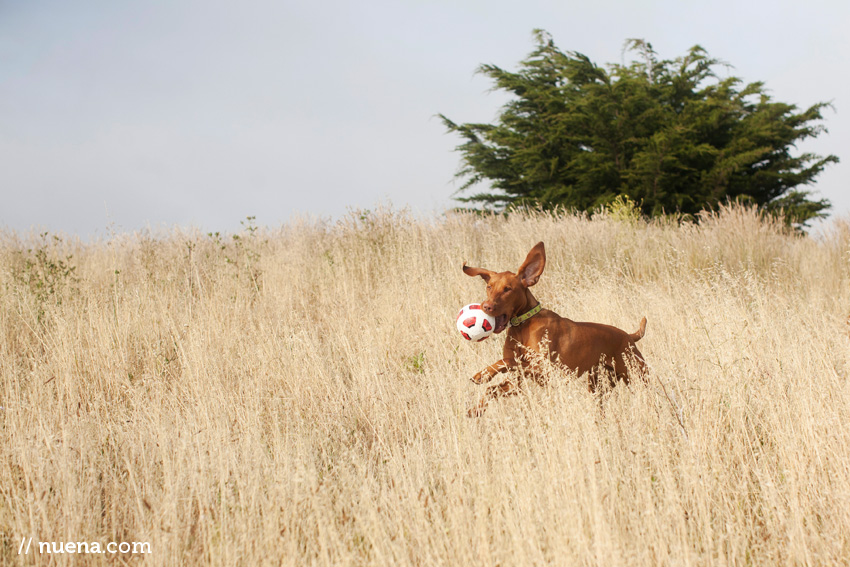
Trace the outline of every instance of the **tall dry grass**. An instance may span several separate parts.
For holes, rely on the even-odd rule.
[[[499,219],[457,215],[428,221],[391,211],[354,213],[341,222],[301,221],[275,230],[247,228],[235,238],[175,230],[163,235],[116,235],[96,243],[6,233],[0,245],[0,564],[303,565],[837,565],[850,563],[850,392],[847,379],[850,260],[850,227],[838,222],[821,238],[794,236],[747,209],[734,208],[686,225],[628,219],[528,214]],[[482,284],[459,270],[463,261],[499,270],[515,269],[538,239],[546,242],[548,264],[535,294],[548,307],[572,319],[606,322],[633,331],[643,315],[650,321],[640,347],[652,367],[650,381],[591,395],[582,380],[550,368],[547,385],[528,385],[520,396],[494,402],[480,420],[464,415],[481,391],[468,377],[500,356],[500,339],[476,345],[462,343],[453,328],[457,307],[482,297]],[[58,555],[17,553],[26,536],[36,541],[151,542],[151,554]]]

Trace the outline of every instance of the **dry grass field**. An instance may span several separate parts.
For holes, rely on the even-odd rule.
[[[847,565],[850,561],[850,226],[837,220],[819,237],[796,236],[745,208],[729,208],[696,224],[636,220],[627,215],[559,216],[536,213],[492,218],[456,215],[422,220],[398,211],[355,212],[338,223],[306,220],[275,229],[256,228],[250,221],[237,237],[176,230],[161,234],[118,234],[90,244],[50,235],[0,235],[0,565],[381,565],[582,566]],[[569,318],[614,324],[631,332],[646,315],[648,332],[639,345],[651,366],[650,380],[591,394],[584,379],[550,366],[545,384],[528,384],[520,395],[495,401],[481,419],[465,417],[483,390],[468,378],[500,357],[502,337],[475,345],[463,342],[453,328],[459,306],[483,298],[482,280],[461,273],[462,261],[498,270],[515,270],[536,241],[546,242],[548,265],[534,293],[544,305]],[[148,542],[150,553],[50,554],[38,542]]]

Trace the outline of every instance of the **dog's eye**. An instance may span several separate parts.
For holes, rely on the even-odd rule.
[[[491,285],[487,285],[486,288],[487,291],[489,291],[493,288],[492,287]]]
[[[512,290],[512,288],[508,286],[504,288],[504,292],[508,292]]]

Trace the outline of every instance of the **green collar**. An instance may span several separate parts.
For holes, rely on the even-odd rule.
[[[531,310],[520,316],[511,318],[510,323],[511,326],[516,327],[520,325],[524,322],[540,312],[542,306],[539,302],[536,307],[532,308]]]

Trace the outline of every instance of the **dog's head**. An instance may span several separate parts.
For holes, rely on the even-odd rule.
[[[511,318],[519,314],[520,310],[528,307],[527,302],[527,289],[537,283],[545,265],[545,251],[543,242],[539,242],[532,249],[516,273],[510,272],[495,272],[482,268],[477,268],[464,265],[463,272],[470,276],[480,276],[485,281],[487,297],[481,304],[482,310],[496,319],[494,333],[500,333],[506,329]]]

